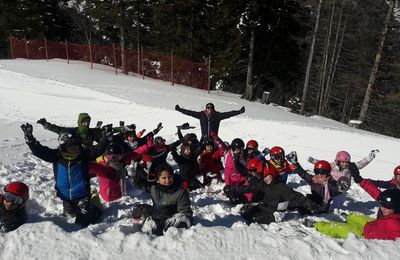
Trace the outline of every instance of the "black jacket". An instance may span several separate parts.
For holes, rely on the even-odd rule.
[[[26,212],[25,207],[14,209],[15,210],[6,211],[4,206],[3,203],[3,197],[4,196],[0,195],[0,233],[12,231],[16,229],[22,225],[28,220],[28,216]]]
[[[166,187],[158,184],[151,186],[151,197],[153,204],[153,219],[163,222],[177,213],[182,213],[192,220],[193,213],[190,206],[189,192],[185,190],[180,188],[178,183],[174,183],[174,185],[170,187]]]
[[[198,112],[185,109],[181,108],[179,108],[176,110],[186,115],[194,117],[200,120],[200,121],[202,136],[210,136],[210,132],[212,131],[216,133],[218,136],[219,124],[220,126],[220,121],[240,114],[243,113],[239,110],[236,111],[222,112],[215,111],[207,116],[207,114],[203,111]]]

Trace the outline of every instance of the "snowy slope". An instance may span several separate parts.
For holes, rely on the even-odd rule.
[[[115,75],[111,68],[98,65],[91,71],[88,64],[74,61],[68,65],[64,60],[40,61],[12,60],[0,60],[0,155],[0,187],[12,180],[21,180],[29,184],[32,198],[29,205],[30,221],[19,229],[0,237],[0,259],[27,259],[48,257],[59,259],[112,259],[118,257],[127,258],[166,259],[186,258],[197,259],[259,259],[263,258],[296,259],[322,258],[327,259],[385,259],[399,257],[399,241],[369,241],[362,239],[351,238],[344,240],[327,238],[310,228],[306,228],[299,224],[302,218],[293,214],[288,214],[284,222],[267,225],[256,225],[246,226],[238,214],[240,206],[231,208],[221,194],[222,184],[190,193],[195,217],[195,226],[188,230],[170,229],[164,237],[152,237],[136,231],[134,225],[126,220],[131,204],[137,201],[148,201],[148,196],[133,188],[128,189],[130,196],[106,205],[103,222],[79,231],[74,224],[59,215],[62,210],[61,203],[55,196],[52,177],[52,166],[32,156],[24,142],[20,124],[24,122],[33,122],[35,135],[40,142],[51,147],[56,147],[56,136],[35,123],[39,118],[44,117],[50,122],[71,126],[76,125],[78,112],[88,112],[92,117],[92,123],[98,120],[116,124],[121,120],[136,124],[138,128],[154,129],[158,122],[163,122],[164,127],[160,134],[170,141],[176,140],[176,125],[186,122],[199,126],[198,121],[175,111],[174,106],[179,103],[181,107],[197,110],[202,109],[207,102],[213,102],[217,110],[226,111],[246,106],[246,114],[221,122],[220,137],[228,141],[241,136],[245,141],[256,138],[262,147],[280,145],[287,151],[296,150],[303,167],[312,168],[306,161],[308,155],[331,161],[338,150],[347,149],[356,161],[362,158],[371,150],[377,148],[381,151],[373,162],[360,172],[365,176],[378,179],[391,179],[393,168],[398,164],[399,140],[351,128],[337,122],[319,117],[302,117],[289,112],[287,108],[250,102],[241,99],[236,95],[220,92],[208,93],[183,86],[172,86],[168,83],[149,79],[143,80],[137,75]],[[377,210],[375,202],[357,185],[352,185],[346,210],[356,210],[374,216]],[[296,176],[290,176],[291,185],[305,194],[310,188]],[[325,214],[316,219],[339,220],[335,214]],[[201,134],[198,127],[196,133]]]

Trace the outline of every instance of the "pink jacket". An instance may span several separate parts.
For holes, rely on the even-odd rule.
[[[225,166],[224,173],[225,185],[230,185],[234,187],[240,186],[242,184],[246,181],[246,177],[240,174],[240,173],[236,168],[236,167],[233,156],[232,150],[226,146],[224,142],[217,136],[213,135],[213,138],[218,147],[218,149],[224,153],[224,160]],[[246,167],[246,163],[244,160],[240,160],[240,165],[241,163],[244,169]]]
[[[394,214],[392,215],[384,216],[366,224],[364,227],[364,237],[367,239],[376,239],[395,240],[400,237],[400,214]],[[360,186],[376,200],[382,192],[368,179],[364,179],[360,184]]]

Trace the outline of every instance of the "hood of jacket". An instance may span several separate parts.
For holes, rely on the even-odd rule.
[[[89,127],[88,128],[84,128],[82,125],[82,121],[86,119],[89,119],[90,121],[91,118],[88,113],[80,113],[78,117],[78,122],[77,120],[79,134],[82,136],[86,135],[88,133]]]

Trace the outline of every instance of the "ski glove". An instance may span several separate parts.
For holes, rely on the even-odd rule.
[[[318,160],[314,158],[311,156],[309,156],[307,160],[309,163],[314,164],[318,161]]]
[[[297,153],[294,151],[293,151],[288,154],[286,156],[287,161],[291,164],[294,165],[298,163]]]
[[[240,110],[241,113],[244,113],[245,111],[245,107],[243,105]]]
[[[137,172],[136,170],[138,165],[138,162],[136,162],[132,160],[130,164],[126,166],[127,174],[129,177],[134,178],[136,176]]]
[[[22,124],[21,127],[22,131],[24,132],[24,136],[25,140],[27,143],[30,143],[36,140],[35,139],[33,136],[33,128],[31,124],[27,123],[26,124]]]
[[[350,163],[348,169],[349,169],[351,174],[353,178],[356,183],[360,183],[363,179],[360,175],[359,169],[357,167],[355,163]]]
[[[344,176],[343,176],[339,178],[337,182],[338,190],[341,192],[347,192],[345,191],[349,190],[351,183],[350,179]]]
[[[270,148],[266,147],[267,148],[264,148],[262,152],[264,155],[268,155],[270,152]]]
[[[185,214],[181,213],[176,213],[170,218],[166,220],[165,225],[164,231],[166,231],[169,227],[184,228],[190,228],[191,226],[191,222],[190,220]]]
[[[113,138],[113,129],[112,124],[110,124],[103,126],[102,131],[102,133],[103,137],[105,137],[111,142]]]
[[[37,123],[43,126],[45,126],[45,125],[47,122],[48,121],[44,118],[42,118],[38,120]]]
[[[180,106],[178,104],[175,106],[175,110],[179,110],[180,108]]]
[[[369,153],[368,158],[369,156],[370,161],[371,160],[375,159],[376,155],[374,152],[370,152],[372,153]]]
[[[157,131],[160,131],[163,127],[163,126],[161,122],[157,125],[157,129],[156,127]]]

